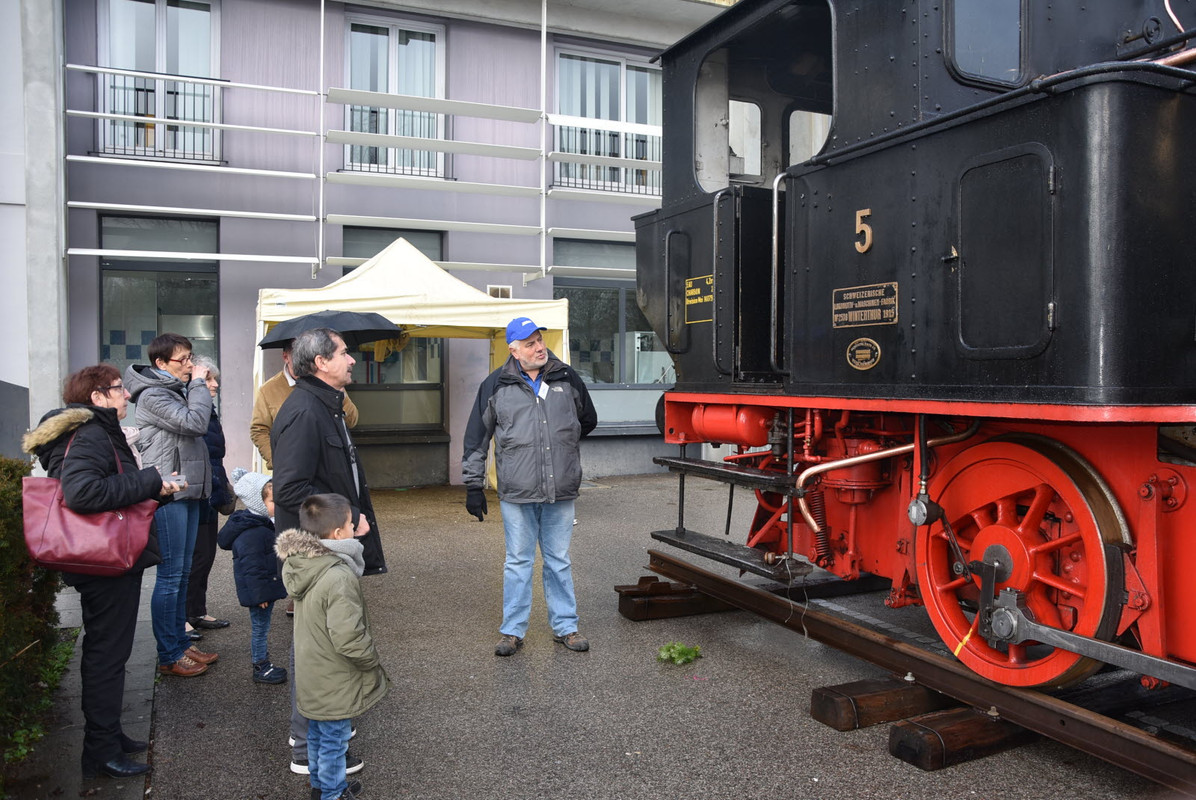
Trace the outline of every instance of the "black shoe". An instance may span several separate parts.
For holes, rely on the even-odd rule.
[[[354,781],[350,781],[338,800],[355,800],[361,792],[362,786],[360,782]],[[322,794],[319,788],[312,787],[310,796],[312,800],[321,800]]]
[[[148,751],[148,743],[146,742],[132,739],[122,733],[120,738],[121,740],[121,749],[124,754],[136,754]]]
[[[149,765],[131,760],[122,755],[103,763],[99,763],[84,759],[82,767],[82,774],[84,779],[91,779],[102,776],[114,778],[130,778],[147,773],[152,769]]]
[[[194,642],[202,640],[203,635],[196,630],[186,631],[186,633],[190,641]]]
[[[198,617],[187,620],[193,628],[204,629],[219,629],[227,627],[231,624],[228,620],[218,619],[209,620],[204,617]]]
[[[275,666],[268,660],[253,665],[253,681],[256,683],[271,684],[273,685],[285,683],[287,680],[288,674],[286,669]]]

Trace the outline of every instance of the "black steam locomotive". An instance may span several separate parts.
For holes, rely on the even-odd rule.
[[[1196,226],[1196,48],[1196,2],[1173,0],[1061,3],[1032,0],[744,0],[664,53],[663,208],[637,218],[638,300],[675,361],[678,382],[666,398],[662,425],[669,443],[735,445],[735,453],[718,463],[689,456],[661,460],[673,470],[753,487],[759,505],[739,552],[694,531],[679,531],[677,545],[765,574],[808,561],[849,580],[867,572],[892,579],[888,605],[923,604],[948,647],[980,674],[1016,686],[1060,685],[1080,680],[1107,662],[1132,667],[1151,681],[1196,682],[1196,585],[1183,565],[1196,563],[1196,509],[1186,503],[1196,472]]]

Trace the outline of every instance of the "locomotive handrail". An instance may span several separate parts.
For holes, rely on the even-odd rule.
[[[802,169],[811,165],[825,165],[845,156],[947,123],[1033,94],[1043,94],[1061,83],[1117,72],[1145,72],[1168,76],[1191,84],[1196,83],[1196,73],[1191,69],[1162,65],[1152,62],[1111,62],[1041,77],[1035,79],[1025,86],[950,112],[838,149],[817,154],[806,161],[786,168],[785,174],[796,176]]]
[[[666,334],[664,343],[667,352],[671,354],[678,354],[683,352],[679,346],[675,351],[671,345],[672,327],[672,304],[669,294],[672,288],[671,269],[671,237],[682,232],[676,229],[671,229],[666,232],[664,240],[664,273]],[[679,341],[681,337],[677,336]]]
[[[786,172],[780,172],[773,181],[772,218],[771,283],[770,306],[769,360],[772,370],[781,375],[789,375],[787,371],[780,366],[778,355],[778,321],[777,314],[779,303],[779,275],[780,245],[779,232],[780,226],[779,197],[780,185],[786,176]]]
[[[719,218],[718,211],[721,198],[732,190],[728,187],[718,190],[715,194],[712,201],[713,217],[712,228],[713,232],[711,290],[712,357],[715,368],[719,373],[728,375],[732,372],[724,368],[721,362],[718,346],[718,292],[717,269],[719,257]]]

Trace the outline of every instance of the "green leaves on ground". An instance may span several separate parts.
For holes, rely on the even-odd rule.
[[[658,655],[658,661],[670,661],[676,665],[681,665],[689,663],[701,657],[700,646],[689,647],[680,642],[671,642],[659,648]]]

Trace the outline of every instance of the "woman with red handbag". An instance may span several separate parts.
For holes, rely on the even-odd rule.
[[[163,478],[155,467],[139,468],[119,422],[126,416],[129,394],[123,386],[120,371],[105,363],[74,372],[64,383],[63,399],[67,407],[49,412],[23,439],[23,450],[35,454],[49,475],[60,480],[65,504],[71,511],[88,514],[122,508],[152,498],[166,503],[181,485]],[[80,594],[84,630],[81,655],[82,707],[85,719],[82,769],[85,778],[105,775],[121,779],[149,772],[149,765],[130,759],[129,755],[145,751],[148,744],[128,738],[122,730],[120,717],[124,691],[125,664],[131,653],[139,605],[143,570],[160,562],[157,540],[151,525],[147,546],[131,570],[114,578],[63,571],[63,581]]]

